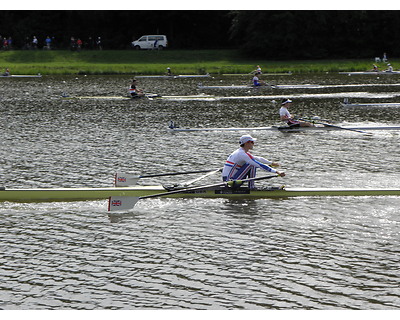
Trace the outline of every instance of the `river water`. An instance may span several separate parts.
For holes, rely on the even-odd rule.
[[[22,204],[0,202],[0,309],[213,309],[400,309],[400,199],[396,197],[326,197],[273,200],[234,201],[219,199],[152,199],[140,201],[127,215],[108,216],[106,201]],[[39,79],[0,79],[0,103],[1,125],[0,174],[1,184],[10,188],[59,187],[111,187],[115,171],[146,174],[219,168],[237,145],[240,134],[249,133],[258,139],[253,153],[280,162],[288,176],[269,180],[266,184],[293,187],[400,187],[399,131],[376,132],[371,136],[348,131],[292,133],[269,132],[212,132],[170,133],[165,130],[169,120],[190,127],[247,127],[279,124],[278,117],[279,104],[271,103],[271,99],[246,99],[207,101],[64,99],[60,95],[79,96],[125,96],[130,80],[128,76],[45,76]],[[356,84],[360,86],[317,89],[208,90],[202,93],[226,96],[276,95],[276,102],[286,96],[294,100],[292,112],[304,116],[319,116],[340,125],[347,124],[399,125],[400,108],[342,108],[339,103],[348,95],[353,102],[400,102],[400,94],[397,76],[350,76],[333,74],[269,77],[268,81],[278,84]],[[198,79],[141,79],[138,85],[148,91],[166,95],[191,95],[201,93],[197,88]],[[205,85],[246,84],[246,77],[218,77],[200,80]],[[141,180],[142,184],[174,183],[197,177],[175,177]],[[204,184],[219,182],[219,176],[204,179]]]

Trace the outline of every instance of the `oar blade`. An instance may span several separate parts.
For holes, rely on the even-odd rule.
[[[108,211],[114,212],[115,211],[126,211],[132,209],[139,200],[139,197],[119,196],[111,196],[109,199],[108,207]]]
[[[126,187],[136,185],[138,180],[139,180],[140,176],[135,175],[131,174],[127,174],[118,172],[115,175],[115,186],[118,187]]]

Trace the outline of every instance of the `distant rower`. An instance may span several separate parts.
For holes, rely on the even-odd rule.
[[[387,65],[388,67],[389,68],[384,71],[386,72],[393,72],[393,68],[390,63]]]
[[[166,75],[169,76],[173,76],[172,72],[170,67],[167,67],[167,70]]]
[[[253,84],[253,86],[257,87],[258,86],[268,86],[268,84],[264,81],[259,79],[258,75],[256,74],[255,74],[252,80]]]
[[[137,80],[133,78],[132,83],[129,89],[129,92],[132,98],[140,97],[144,96],[144,94],[142,90],[136,88]]]
[[[315,126],[311,123],[305,121],[295,120],[294,115],[290,114],[289,110],[288,112],[288,106],[289,108],[293,100],[287,99],[283,99],[281,105],[281,107],[279,111],[280,117],[280,119],[292,127],[310,127]]]
[[[258,65],[257,64],[256,70],[255,70],[251,73],[254,73],[256,75],[261,75],[262,73],[261,67]]]

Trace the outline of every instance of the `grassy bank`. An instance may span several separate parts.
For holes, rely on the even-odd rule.
[[[152,51],[117,50],[91,51],[72,52],[67,50],[44,51],[40,50],[32,51],[0,51],[0,73],[6,68],[10,68],[12,74],[39,74],[45,75],[56,74],[134,74],[155,75],[164,74],[168,66],[176,74],[199,74],[248,73],[255,69],[256,64],[262,66],[264,72],[281,73],[279,72],[310,73],[350,71],[364,71],[370,69],[374,62],[372,58],[368,60],[320,60],[298,61],[279,61],[247,59],[240,56],[236,50],[174,50]],[[381,63],[380,68],[385,69],[385,65]],[[392,60],[395,70],[396,62]]]

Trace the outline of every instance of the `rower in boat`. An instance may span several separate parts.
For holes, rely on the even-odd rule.
[[[393,68],[390,63],[388,65],[387,63],[388,69],[385,70],[385,72],[393,72]]]
[[[258,74],[255,74],[252,80],[254,88],[255,87],[263,86],[267,86],[270,84],[268,84],[264,81],[259,79]]]
[[[262,70],[260,66],[258,65],[257,65],[255,70],[251,72],[256,75],[260,75],[262,74]]]
[[[281,105],[281,107],[279,111],[280,117],[280,119],[288,125],[293,128],[298,127],[311,127],[315,126],[315,125],[309,122],[300,120],[296,120],[294,116],[288,111],[288,107],[292,104],[292,100],[288,99],[283,99]]]
[[[379,72],[378,66],[374,64],[373,63],[373,68],[370,70],[368,71],[373,72]]]
[[[166,77],[167,76],[172,76],[170,77],[174,76],[172,73],[171,68],[169,67],[167,67]]]
[[[10,72],[9,68],[6,68],[4,74],[3,72],[3,76],[10,76]]]
[[[129,89],[129,92],[132,98],[137,98],[145,96],[143,90],[137,88],[136,89],[137,81],[136,79],[133,79],[131,85]]]
[[[254,147],[254,144],[257,139],[252,137],[249,135],[243,135],[239,140],[240,147],[229,156],[223,168],[222,175],[222,179],[224,182],[232,180],[241,180],[245,178],[255,178],[257,169],[259,168],[269,172],[276,173],[281,177],[285,176],[285,172],[279,171],[271,167],[278,167],[279,163],[268,160],[262,157],[253,156],[250,152]],[[249,183],[249,188],[253,190],[256,189],[252,179]],[[240,183],[239,185],[235,187],[240,187]]]

